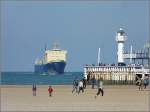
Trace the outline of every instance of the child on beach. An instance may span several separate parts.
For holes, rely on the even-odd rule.
[[[32,85],[33,96],[36,96],[36,91],[37,89],[35,84]]]
[[[52,95],[53,89],[50,85],[48,89],[49,94],[50,98]]]

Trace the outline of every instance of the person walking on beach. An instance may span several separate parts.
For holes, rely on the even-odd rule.
[[[49,94],[50,98],[52,95],[53,89],[50,85],[48,89]]]
[[[83,81],[83,87],[85,90],[86,86],[87,81],[85,77],[84,77],[82,81]]]
[[[148,85],[149,83],[149,77],[148,76],[144,76],[144,88],[145,90]]]
[[[32,85],[33,96],[36,96],[36,92],[37,88],[35,84]]]
[[[84,92],[83,83],[83,82],[84,81],[80,80],[78,86],[79,88],[78,95],[82,89],[82,94]]]
[[[78,90],[78,81],[76,77],[73,82],[73,87],[72,94],[75,90],[77,94]]]
[[[139,91],[142,90],[143,90],[143,85],[144,83],[142,78],[139,78],[137,81],[139,87]]]
[[[94,89],[95,83],[96,81],[94,75],[93,78],[91,80],[92,85],[92,89]]]
[[[100,96],[100,92],[102,96],[104,95],[103,86],[103,78],[99,78],[101,79],[98,79],[97,83],[98,91],[96,95],[95,94],[95,99],[99,94]]]
[[[91,83],[90,82],[90,71],[87,76],[87,84]]]

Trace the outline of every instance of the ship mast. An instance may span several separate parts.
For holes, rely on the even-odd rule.
[[[46,52],[47,48],[47,44],[45,44],[45,47],[44,49]]]
[[[59,43],[58,42],[54,42],[53,46],[53,50],[59,50]]]
[[[99,47],[98,54],[98,66],[100,63],[100,49]]]

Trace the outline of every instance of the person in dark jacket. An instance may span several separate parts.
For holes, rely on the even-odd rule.
[[[96,81],[95,77],[93,76],[92,80],[91,78],[92,89],[94,89],[94,88]]]
[[[76,77],[73,82],[73,87],[72,94],[75,90],[77,94],[78,90],[78,81]]]
[[[36,96],[36,91],[37,89],[36,84],[33,84],[32,86],[33,96]]]
[[[86,86],[87,81],[85,77],[83,79],[83,87],[85,90]]]

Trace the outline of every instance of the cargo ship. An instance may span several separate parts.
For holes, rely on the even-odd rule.
[[[52,73],[63,74],[64,72],[64,71],[66,64],[66,56],[67,52],[68,51],[59,49],[59,47],[58,43],[54,43],[53,49],[51,50],[47,50],[47,48],[45,48],[45,51],[43,59],[37,59],[35,60],[34,71],[36,73]]]

